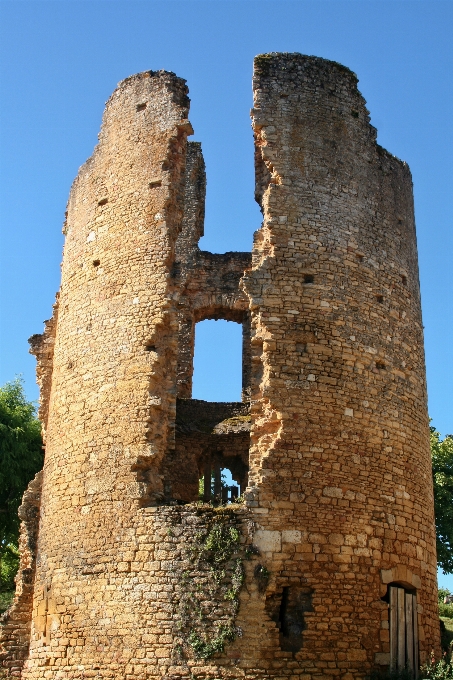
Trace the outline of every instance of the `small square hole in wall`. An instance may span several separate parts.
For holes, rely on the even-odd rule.
[[[384,296],[382,295],[377,295],[376,298],[377,302],[381,303],[381,305],[384,301]]]
[[[151,352],[155,352],[156,350],[156,346],[151,344],[145,346],[145,351]]]
[[[364,258],[364,255],[359,253],[354,254],[359,262],[363,262]]]
[[[108,198],[104,198],[98,201],[98,206],[103,206],[107,204],[108,202]]]
[[[359,116],[359,112],[355,110],[351,110],[351,114],[354,118],[358,118]]]
[[[308,283],[309,284],[314,282],[314,275],[310,274],[305,274],[304,277],[304,283]]]
[[[98,267],[100,264],[100,260],[98,259],[94,260],[93,261],[93,265],[94,267]]]
[[[155,188],[160,187],[162,183],[160,179],[154,179],[149,182],[149,188]]]
[[[141,103],[136,106],[136,110],[137,112],[142,111],[145,109],[146,109],[147,103]]]
[[[407,276],[403,275],[401,277],[402,280],[402,284],[405,286],[407,286]]]
[[[386,369],[386,365],[384,363],[380,362],[376,362],[376,368],[379,370],[384,370]]]

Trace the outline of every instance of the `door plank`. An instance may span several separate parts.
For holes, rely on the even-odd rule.
[[[403,588],[397,588],[398,593],[397,606],[398,630],[398,651],[397,662],[399,670],[403,670],[406,664],[406,644],[405,636],[406,638],[405,611],[405,592]]]
[[[394,586],[389,586],[389,617],[390,639],[390,668],[394,670],[397,666],[397,653],[398,647],[397,643],[398,639],[397,616],[397,588]]]
[[[414,672],[415,678],[418,679],[419,675],[419,655],[418,632],[418,618],[417,601],[417,597],[415,593],[413,596],[413,626],[414,648]]]
[[[406,627],[406,661],[408,669],[413,673],[414,669],[414,645],[413,634],[414,630],[413,621],[413,594],[405,592],[405,605]]]

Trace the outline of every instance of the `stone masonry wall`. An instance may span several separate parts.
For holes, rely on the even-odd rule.
[[[107,104],[97,148],[80,171],[70,193],[58,314],[32,342],[42,389],[42,414],[48,414],[35,580],[21,609],[13,609],[3,633],[3,666],[25,679],[206,680],[326,680],[364,680],[372,668],[389,666],[388,585],[397,583],[417,593],[420,663],[433,648],[439,654],[435,540],[422,329],[411,177],[408,167],[379,146],[354,74],[340,64],[297,54],[269,54],[255,58],[253,127],[255,137],[256,195],[263,210],[263,225],[255,234],[253,253],[210,254],[197,249],[203,230],[205,173],[200,144],[186,143],[190,130],[186,82],[165,71],[140,73],[120,83]],[[213,404],[191,399],[194,324],[206,318],[222,318],[243,323],[243,403]],[[243,502],[224,506],[195,502],[201,473],[208,479],[227,463],[245,490]]]
[[[379,146],[354,74],[339,64],[301,55],[269,54],[255,59],[253,125],[256,141],[257,195],[262,201],[264,224],[254,237],[253,270],[243,278],[252,313],[252,349],[255,380],[252,384],[252,424],[248,497],[266,545],[271,581],[268,594],[298,578],[312,591],[312,611],[307,613],[303,647],[295,656],[298,668],[315,677],[341,671],[344,677],[359,677],[375,663],[389,665],[388,603],[381,601],[391,580],[417,589],[421,660],[438,647],[439,633],[436,599],[436,561],[422,329],[411,179],[408,167]],[[295,545],[285,544],[281,531],[297,534]]]
[[[70,674],[81,665],[85,668],[116,665],[119,651],[123,654],[125,637],[139,635],[131,656],[139,655],[143,613],[134,603],[141,590],[131,594],[131,562],[138,547],[135,528],[139,507],[161,496],[164,490],[157,466],[171,443],[171,426],[176,406],[177,318],[171,269],[183,211],[186,135],[192,131],[187,120],[188,102],[186,83],[169,72],[147,72],[123,81],[107,103],[99,143],[91,159],[80,169],[69,200],[50,401],[30,653],[24,677],[41,677],[49,666]],[[124,592],[130,592],[129,605],[124,602]]]
[[[230,252],[223,254],[213,254],[199,249],[198,242],[204,233],[204,215],[206,182],[205,167],[200,143],[189,141],[187,149],[187,159],[185,177],[184,214],[181,231],[177,240],[173,275],[180,292],[178,303],[179,325],[178,396],[189,399],[192,395],[192,382],[195,328],[197,322],[207,319],[224,319],[244,324],[245,335],[249,324],[248,309],[248,300],[240,288],[239,283],[245,269],[251,266],[251,253]],[[247,391],[250,358],[248,353],[244,351],[243,382],[243,390]]]
[[[45,445],[52,379],[54,348],[58,317],[58,293],[57,298],[53,308],[53,314],[50,320],[46,320],[44,333],[34,335],[29,338],[30,352],[37,358],[37,381],[40,391],[38,416],[42,425],[43,441]]]
[[[19,544],[20,556],[20,563],[16,579],[16,591],[12,606],[1,616],[1,638],[0,661],[9,674],[14,677],[20,677],[24,662],[27,658],[29,648],[33,601],[34,581],[35,574],[40,504],[41,503],[42,475],[41,470],[29,484],[25,492],[18,512],[21,520]]]

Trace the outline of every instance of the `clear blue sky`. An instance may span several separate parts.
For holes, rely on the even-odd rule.
[[[433,422],[443,435],[453,431],[453,320],[452,227],[453,205],[452,139],[453,3],[449,0],[259,0],[71,1],[0,1],[1,134],[0,175],[1,252],[0,257],[1,312],[0,385],[20,373],[24,376],[28,396],[35,400],[34,360],[28,353],[27,337],[42,330],[42,321],[48,317],[59,282],[62,241],[61,228],[69,189],[80,165],[90,156],[96,141],[105,102],[120,79],[143,70],[169,69],[188,80],[192,103],[190,117],[196,134],[191,138],[202,142],[208,173],[207,218],[202,247],[215,252],[251,249],[253,231],[260,226],[260,213],[253,199],[253,149],[250,125],[252,59],[256,54],[273,51],[296,51],[339,61],[356,72],[382,146],[409,163],[414,183],[428,377],[429,407]],[[240,392],[239,327],[225,322],[200,324],[197,333],[195,397],[211,399],[235,399]],[[223,378],[219,379],[211,349],[223,340]]]

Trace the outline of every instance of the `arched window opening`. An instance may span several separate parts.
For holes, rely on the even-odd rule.
[[[209,503],[218,504],[227,504],[236,501],[245,489],[247,481],[247,467],[245,463],[239,459],[234,460],[228,464],[232,469],[225,467],[221,467],[223,463],[221,455],[215,454],[212,456],[205,456],[202,474],[199,479],[199,500]]]
[[[215,402],[236,402],[241,400],[242,374],[242,328],[240,324],[230,321],[209,319],[197,323],[195,329],[195,343],[193,385],[192,398]]]

